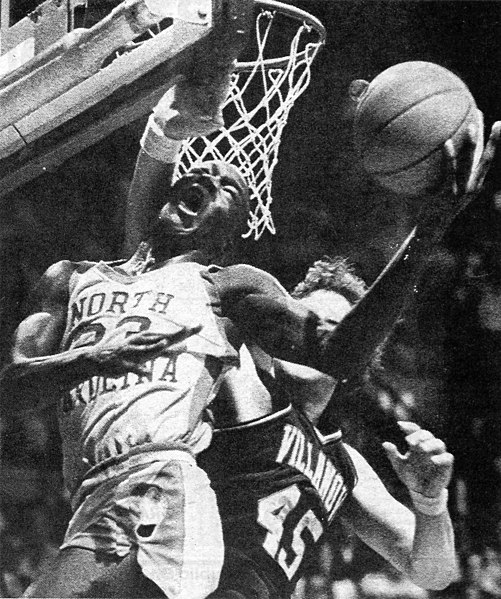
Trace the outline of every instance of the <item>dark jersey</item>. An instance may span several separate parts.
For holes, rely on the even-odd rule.
[[[340,432],[337,443],[330,443],[329,459],[322,450],[322,441],[314,428],[302,414],[290,407],[272,415],[241,425],[215,431],[211,447],[201,454],[199,463],[207,471],[217,495],[229,563],[223,574],[221,588],[238,589],[243,597],[289,597],[302,574],[315,544],[332,521],[338,509],[354,485],[355,477],[351,461],[342,444]],[[256,577],[267,589],[267,593],[247,592],[243,570],[255,570]]]

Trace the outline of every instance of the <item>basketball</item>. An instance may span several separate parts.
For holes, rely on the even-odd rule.
[[[469,124],[478,120],[478,112],[474,98],[464,82],[452,72],[434,63],[417,61],[400,63],[385,70],[372,81],[360,98],[355,112],[354,129],[354,144],[365,171],[384,187],[401,194],[412,196],[437,187],[443,176],[443,143],[452,138],[454,145],[460,145]]]

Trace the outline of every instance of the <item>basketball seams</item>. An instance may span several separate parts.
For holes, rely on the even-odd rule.
[[[353,142],[364,170],[385,188],[406,195],[417,195],[431,186],[438,185],[443,174],[442,145],[450,138],[456,147],[464,140],[469,122],[476,120],[476,102],[466,84],[454,73],[437,64],[421,61],[408,61],[393,66],[385,70],[372,81],[358,104],[354,119]]]
[[[430,158],[438,150],[442,147],[446,140],[438,144],[424,156],[408,164],[404,168],[400,167],[392,170],[371,170],[371,175],[377,175],[390,176],[396,174],[401,173],[416,167],[416,166]],[[457,127],[448,139],[453,138],[463,126],[475,106],[474,105],[470,105],[463,118]]]
[[[371,136],[376,136],[380,133],[390,124],[403,115],[411,110],[416,106],[434,97],[451,93],[463,93],[468,90],[464,87],[453,87],[455,88],[450,88],[439,91],[434,91],[428,95],[423,97],[419,97],[414,103],[405,106],[405,107],[402,111],[395,115],[376,129],[370,131]],[[360,110],[364,105],[365,97],[360,106]],[[467,115],[471,107],[471,104],[467,111]],[[361,151],[362,153],[365,149],[365,146]]]

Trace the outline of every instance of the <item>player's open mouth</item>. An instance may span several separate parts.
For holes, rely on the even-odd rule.
[[[182,198],[178,205],[178,210],[185,215],[192,218],[196,217],[210,197],[209,191],[199,184],[194,184],[188,188],[184,190]]]

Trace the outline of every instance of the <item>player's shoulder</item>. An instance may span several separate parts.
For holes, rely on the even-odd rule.
[[[271,274],[261,269],[245,263],[241,263],[220,268],[215,275],[217,279],[231,285],[233,287],[239,287],[250,292],[268,292],[272,291],[282,294],[287,294],[285,289],[278,280],[278,279]]]
[[[75,273],[82,273],[86,271],[96,264],[95,262],[85,261],[80,261],[78,262],[65,259],[57,262],[48,267],[43,276],[44,279],[55,284],[70,278]]]
[[[48,267],[40,279],[37,288],[38,295],[47,296],[55,296],[66,293],[71,278],[75,273],[80,274],[86,271],[96,264],[92,262],[78,262],[67,260],[61,260]]]

